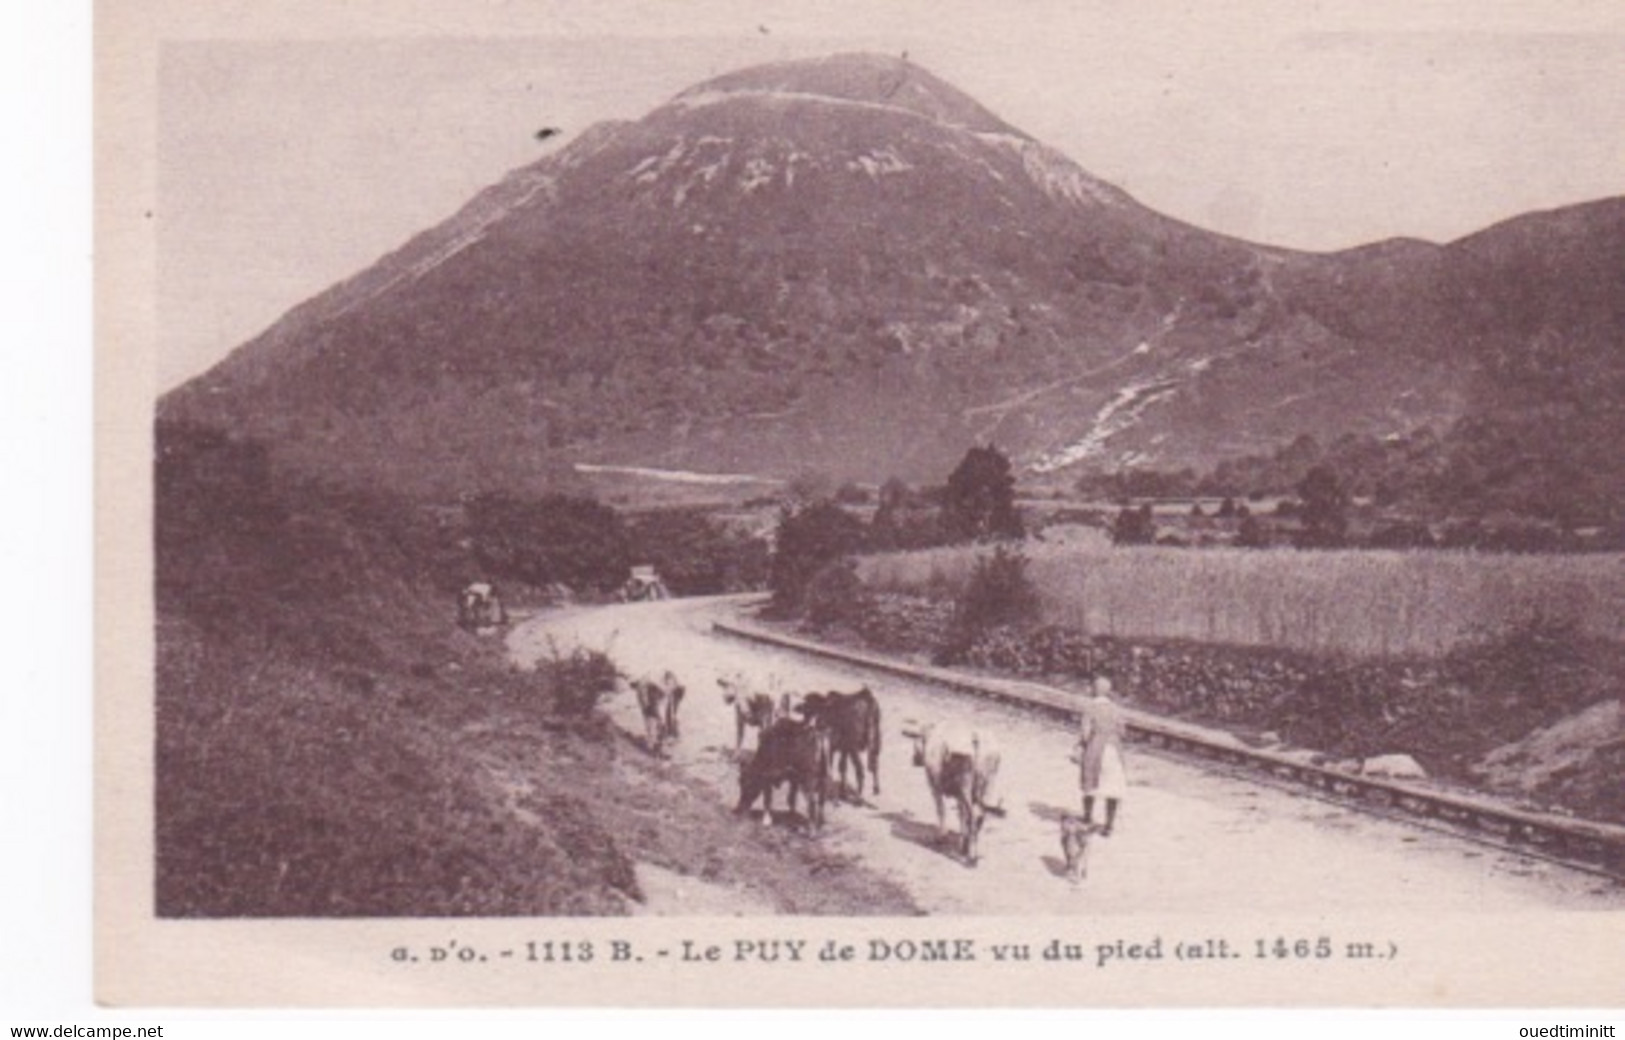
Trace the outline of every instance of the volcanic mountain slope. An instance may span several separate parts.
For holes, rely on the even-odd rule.
[[[993,440],[1033,472],[1064,472],[1077,465],[1197,465],[1282,443],[1303,432],[1397,434],[1426,424],[1442,429],[1480,407],[1504,408],[1519,380],[1497,373],[1495,358],[1584,329],[1579,351],[1616,373],[1621,272],[1618,203],[1600,229],[1590,215],[1526,219],[1447,247],[1400,241],[1327,256],[1272,249],[1207,233],[1152,212],[916,66],[893,58],[846,56],[743,70],[694,87],[637,122],[596,125],[558,153],[517,171],[387,258],[296,309],[217,367],[165,397],[160,415],[245,431],[294,464],[407,489],[450,491],[497,484],[541,487],[561,460],[783,475],[811,468],[856,478],[939,478],[971,443]]]

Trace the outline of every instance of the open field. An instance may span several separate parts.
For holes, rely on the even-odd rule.
[[[1131,638],[1172,639],[1372,656],[1431,655],[1488,638],[1535,619],[1575,626],[1580,634],[1625,641],[1625,554],[1591,554],[1580,556],[1494,554],[1448,551],[1182,550],[1156,547],[1101,548],[1085,545],[1028,545],[1029,572],[1042,597],[1044,621],[1092,634]],[[858,573],[872,589],[896,592],[947,592],[961,587],[981,549],[958,547],[866,557]]]

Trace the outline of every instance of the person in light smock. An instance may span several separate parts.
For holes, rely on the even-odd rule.
[[[1085,703],[1079,722],[1079,753],[1083,822],[1091,825],[1096,799],[1105,800],[1105,819],[1100,834],[1107,837],[1111,834],[1120,801],[1126,794],[1127,782],[1122,753],[1122,744],[1126,730],[1126,721],[1121,710],[1111,697],[1112,685],[1108,678],[1101,676],[1094,678],[1091,698]]]

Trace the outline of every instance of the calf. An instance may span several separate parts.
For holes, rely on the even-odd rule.
[[[755,727],[758,733],[758,745],[762,736],[780,716],[779,706],[770,694],[749,690],[742,676],[717,678],[718,685],[722,688],[724,703],[732,707],[736,721],[736,751],[741,750],[746,729]]]
[[[679,736],[678,709],[685,694],[685,689],[668,670],[659,682],[645,677],[630,682],[636,694],[644,723],[647,747],[656,755],[663,754],[666,741]]]
[[[980,732],[934,725],[919,731],[906,733],[914,742],[914,764],[924,768],[937,813],[939,837],[947,838],[945,801],[952,800],[958,811],[960,825],[959,852],[968,865],[975,866],[978,860],[978,841],[987,811],[1002,815],[1002,810],[991,794],[1000,766],[1000,754],[992,739]]]
[[[823,825],[827,762],[822,752],[820,735],[812,725],[790,719],[781,719],[760,733],[756,753],[740,767],[740,795],[735,812],[742,814],[749,812],[758,797],[762,798],[766,819],[771,822],[773,788],[782,783],[789,783],[789,806],[792,813],[796,810],[798,794],[805,794],[807,803],[807,820],[815,829]]]
[[[855,798],[862,801],[866,763],[868,768],[873,794],[879,795],[878,762],[881,745],[881,713],[877,699],[866,686],[853,693],[810,693],[801,701],[800,710],[804,718],[826,734],[831,757],[836,765],[840,794],[844,795],[847,789],[846,777],[848,764],[852,764],[856,778]]]

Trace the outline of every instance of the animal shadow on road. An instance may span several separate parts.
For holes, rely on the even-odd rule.
[[[961,860],[953,832],[946,837],[939,836],[936,826],[931,822],[918,820],[903,812],[888,812],[879,814],[881,818],[890,824],[893,837],[927,849],[957,862]]]
[[[1050,873],[1057,878],[1071,882],[1077,881],[1071,875],[1063,858],[1052,855],[1043,855],[1041,860]]]
[[[771,828],[803,835],[812,835],[814,831],[808,818],[800,811],[792,811],[788,809],[773,809],[771,813]],[[751,815],[760,820],[760,810],[753,810]]]
[[[1037,802],[1028,802],[1028,809],[1034,817],[1045,822],[1058,825],[1062,820],[1074,814],[1069,810]]]
[[[873,808],[871,804],[863,798],[862,794],[837,788],[829,794],[829,803],[865,808]]]
[[[643,732],[634,732],[624,727],[616,726],[614,732],[616,737],[627,745],[633,747],[644,753],[652,756],[653,752]]]
[[[659,751],[650,743],[646,732],[641,729],[636,730],[620,725],[615,725],[613,731],[616,738],[651,758],[662,761],[671,759],[674,741],[668,742],[667,746]]]

